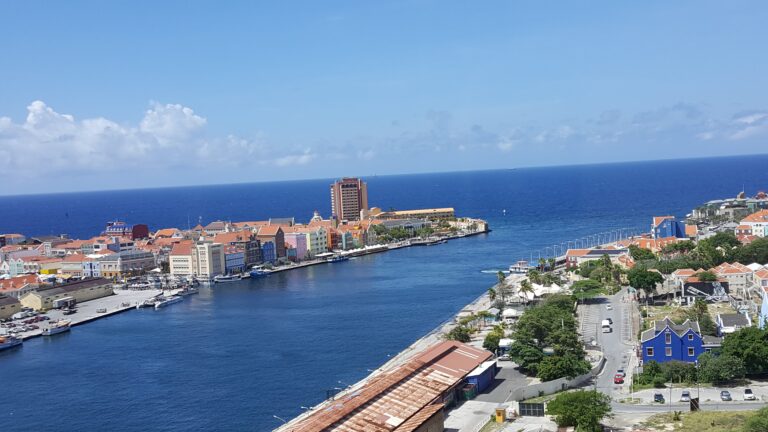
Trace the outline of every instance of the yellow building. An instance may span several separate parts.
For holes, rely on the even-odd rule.
[[[21,309],[21,304],[16,298],[0,294],[0,319],[4,319],[11,318],[13,314],[18,313]]]
[[[42,288],[26,294],[19,299],[23,307],[28,307],[38,310],[44,310],[51,309],[55,300],[67,297],[72,297],[78,303],[87,301],[111,295],[113,294],[112,282],[103,278],[90,278],[69,283]]]
[[[380,219],[427,219],[431,220],[454,219],[455,217],[455,212],[453,208],[432,208],[428,209],[403,210],[399,211],[390,211],[378,213],[371,212],[371,216]]]

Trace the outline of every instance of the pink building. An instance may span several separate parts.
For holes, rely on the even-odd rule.
[[[287,247],[290,247],[296,250],[296,257],[297,261],[301,261],[305,259],[308,248],[307,247],[307,237],[304,233],[294,232],[288,232],[284,234],[284,242]]]

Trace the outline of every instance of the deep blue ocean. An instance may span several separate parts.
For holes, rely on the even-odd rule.
[[[744,188],[749,195],[768,188],[768,156],[741,157],[512,170],[368,177],[369,203],[386,209],[454,206],[458,214],[488,219],[493,233],[456,240],[440,246],[403,249],[344,262],[282,273],[262,279],[216,287],[166,309],[131,311],[74,328],[71,333],[52,338],[30,340],[20,349],[0,354],[0,431],[267,431],[281,424],[272,415],[289,419],[324,398],[327,390],[354,382],[448,318],[487,289],[497,277],[486,270],[503,269],[532,250],[611,229],[631,227],[648,228],[653,215],[684,215],[697,205],[711,199],[734,196]],[[236,221],[291,216],[306,222],[315,209],[328,216],[330,179],[288,182],[25,196],[0,197],[0,232],[20,232],[28,235],[67,233],[76,238],[100,233],[108,219],[149,224],[152,229],[225,219]]]

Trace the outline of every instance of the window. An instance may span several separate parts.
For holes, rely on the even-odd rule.
[[[688,339],[689,341],[693,341],[694,337],[693,338],[693,334],[688,334]]]
[[[693,356],[695,355],[694,348],[688,348],[688,356]]]
[[[671,357],[672,355],[672,349],[671,347],[667,347],[666,349],[665,347],[665,356],[667,357]]]
[[[671,334],[668,330],[665,335],[665,343],[667,344],[671,344]]]
[[[654,349],[652,347],[648,347],[647,349],[646,347],[646,353],[648,357],[649,355],[651,358],[654,354]]]

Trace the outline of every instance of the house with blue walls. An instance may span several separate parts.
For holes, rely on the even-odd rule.
[[[685,222],[680,221],[676,221],[674,216],[653,217],[652,227],[651,231],[653,238],[658,239],[673,237],[681,239],[685,239],[687,238]]]
[[[655,322],[653,327],[643,332],[641,338],[643,364],[652,360],[660,363],[670,361],[695,362],[700,354],[720,347],[721,338],[702,335],[697,321],[687,320],[683,323],[678,325],[668,318]]]

